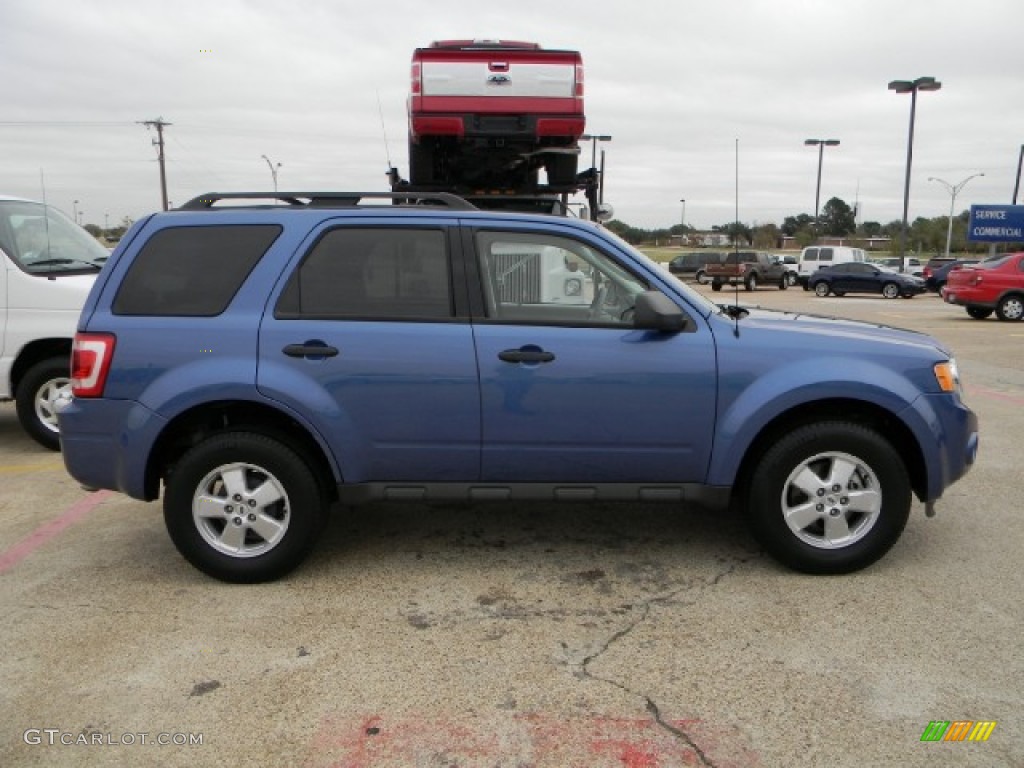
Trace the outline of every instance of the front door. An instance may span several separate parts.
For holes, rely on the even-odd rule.
[[[709,459],[716,404],[715,350],[711,334],[699,316],[690,331],[673,334],[634,330],[630,311],[636,294],[650,287],[597,244],[555,234],[478,229],[472,238],[483,286],[486,317],[473,324],[480,373],[482,424],[482,480],[486,482],[703,482]]]

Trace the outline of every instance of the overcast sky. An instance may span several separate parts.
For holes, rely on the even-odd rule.
[[[272,190],[271,172],[262,154],[279,164],[281,190],[385,190],[388,159],[408,175],[405,104],[412,49],[442,38],[509,38],[582,51],[586,73],[587,131],[614,136],[606,148],[606,199],[628,224],[652,229],[680,222],[685,197],[686,223],[703,229],[734,220],[737,143],[740,221],[780,223],[786,215],[813,213],[818,154],[805,138],[837,138],[843,143],[825,149],[820,202],[835,196],[860,205],[861,220],[889,221],[901,218],[911,97],[887,91],[889,80],[934,76],[943,88],[918,97],[909,218],[947,215],[952,197],[932,176],[954,183],[981,171],[956,199],[957,212],[979,203],[1010,203],[1024,134],[1024,3],[1019,0],[642,0],[575,3],[529,0],[501,3],[446,0],[174,0],[0,0],[0,194],[41,198],[67,211],[82,210],[85,223],[114,224],[161,207],[154,132],[137,123],[161,117],[172,125],[165,130],[169,198],[176,205],[207,191]]]

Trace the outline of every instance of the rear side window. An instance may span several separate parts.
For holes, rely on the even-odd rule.
[[[820,250],[819,259],[821,261],[833,261],[833,249],[829,248],[823,248]]]
[[[803,257],[804,261],[818,261],[818,249],[808,249],[805,253]]]
[[[300,318],[347,319],[450,319],[453,315],[445,232],[435,229],[339,228],[328,232],[321,237],[291,276],[279,300],[275,315],[278,319]]]
[[[281,232],[279,225],[230,225],[214,226],[175,227],[161,230],[145,244],[129,268],[113,302],[112,312],[117,315],[168,316],[216,316],[223,312],[255,266]]]

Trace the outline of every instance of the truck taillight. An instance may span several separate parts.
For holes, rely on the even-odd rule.
[[[102,396],[115,345],[115,335],[106,333],[77,333],[73,342],[71,368],[71,383],[73,397],[90,398]]]
[[[583,65],[579,62],[575,67],[575,98],[582,99],[584,95],[584,78]]]
[[[420,95],[422,92],[422,76],[421,63],[417,62],[413,62],[411,66],[411,93],[414,95]]]

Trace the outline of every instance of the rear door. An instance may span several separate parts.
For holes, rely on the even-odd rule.
[[[339,219],[323,224],[308,238],[272,300],[260,329],[259,389],[310,421],[334,451],[346,482],[394,481],[469,482],[479,477],[480,419],[478,376],[461,270],[453,270],[452,248],[458,246],[444,220],[375,217],[363,219]]]
[[[648,288],[647,281],[630,271],[602,244],[572,233],[497,225],[467,230],[465,250],[476,255],[466,267],[479,273],[482,310],[473,325],[481,380],[482,480],[492,482],[703,482],[707,472],[716,404],[715,350],[711,333],[701,316],[693,314],[689,332],[667,334],[634,330],[630,310],[637,293]],[[530,273],[541,275],[571,259],[578,260],[586,277],[583,303],[549,302],[531,289]]]

